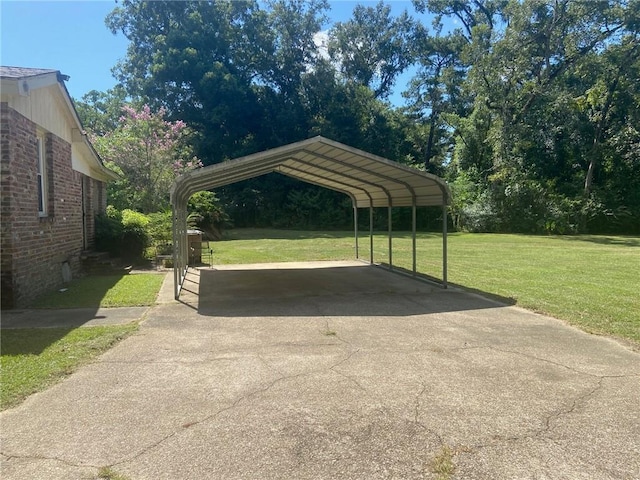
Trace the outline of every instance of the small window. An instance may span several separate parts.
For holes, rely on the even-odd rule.
[[[44,137],[39,135],[37,138],[37,180],[38,202],[38,210],[39,216],[47,216],[47,200],[46,177],[46,162]]]

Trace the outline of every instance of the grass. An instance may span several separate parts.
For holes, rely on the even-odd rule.
[[[57,291],[49,293],[36,300],[32,306],[36,308],[67,308],[100,307],[145,306],[154,304],[159,290],[164,279],[164,275],[143,273],[118,276],[89,276],[72,281],[65,291]]]
[[[589,332],[627,339],[640,346],[640,296],[638,292],[638,268],[640,264],[640,238],[619,236],[534,236],[530,235],[453,233],[448,236],[448,281],[454,284],[511,299],[519,306],[562,319]],[[353,232],[307,232],[260,229],[230,230],[229,239],[214,244],[214,262],[222,264],[319,260],[345,260],[354,258]],[[442,269],[442,240],[440,234],[419,233],[417,244],[418,271],[441,279]],[[412,269],[411,235],[406,233],[393,233],[393,265]],[[386,234],[374,234],[374,262],[388,263]],[[360,258],[369,260],[369,237],[364,235],[360,240]]]
[[[439,453],[433,458],[430,464],[430,471],[436,475],[437,480],[449,480],[455,471],[455,466],[453,462],[454,451],[449,446],[443,446]]]
[[[98,472],[98,479],[103,480],[129,480],[129,477],[120,474],[109,467],[101,467]]]
[[[520,306],[563,319],[589,332],[627,339],[640,348],[640,297],[637,293],[640,258],[640,238],[617,236],[539,236],[454,233],[449,236],[449,281],[465,287],[512,299]],[[19,329],[2,331],[0,364],[2,371],[1,409],[15,406],[30,394],[48,387],[88,362],[136,329],[135,325],[66,329]],[[352,232],[306,232],[275,230],[247,229],[230,231],[229,240],[214,244],[214,262],[222,264],[324,260],[347,260],[355,258]],[[132,274],[112,277],[86,277],[72,282],[66,292],[54,292],[39,299],[34,306],[44,308],[105,307],[149,305],[154,303],[164,276],[155,274]],[[418,271],[441,278],[441,234],[418,233]],[[411,236],[406,233],[394,233],[393,264],[411,270]],[[386,234],[375,234],[374,239],[375,262],[388,263]],[[360,258],[369,260],[369,239],[364,235],[360,241]],[[327,327],[326,336],[336,335]]]
[[[87,327],[72,329],[51,328],[35,329],[4,329],[0,338],[0,366],[2,374],[2,388],[0,392],[0,408],[5,409],[15,406],[24,400],[27,396],[51,386],[70,374],[79,367],[86,364],[137,329],[137,324],[111,326]]]
[[[0,364],[2,375],[2,388],[0,392],[0,409],[16,406],[31,394],[45,389],[61,380],[81,366],[86,364],[137,329],[137,324],[73,328],[3,329],[0,338]],[[40,297],[33,306],[37,308],[82,308],[144,306],[154,304],[165,275],[151,274],[132,274],[121,276],[91,276],[74,280],[64,292],[56,291]]]

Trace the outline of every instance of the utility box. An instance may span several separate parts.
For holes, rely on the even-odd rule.
[[[198,230],[187,230],[187,235],[189,254],[189,262],[188,262],[190,266],[196,266],[202,264],[202,231]]]

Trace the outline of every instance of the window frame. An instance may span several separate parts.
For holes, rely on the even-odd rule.
[[[37,184],[36,186],[38,206],[38,217],[48,217],[48,203],[47,172],[46,149],[45,135],[39,131],[36,138],[36,180]]]

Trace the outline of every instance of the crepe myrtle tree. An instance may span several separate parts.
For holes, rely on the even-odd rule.
[[[125,105],[117,127],[112,131],[93,140],[96,149],[109,168],[121,174],[122,178],[109,184],[108,196],[110,203],[119,209],[129,208],[146,213],[163,211],[169,208],[169,191],[172,183],[176,177],[188,171],[202,167],[202,162],[194,155],[190,139],[192,132],[182,120],[171,122],[164,119],[165,111],[163,107],[154,113],[147,104],[138,109],[129,105]]]

